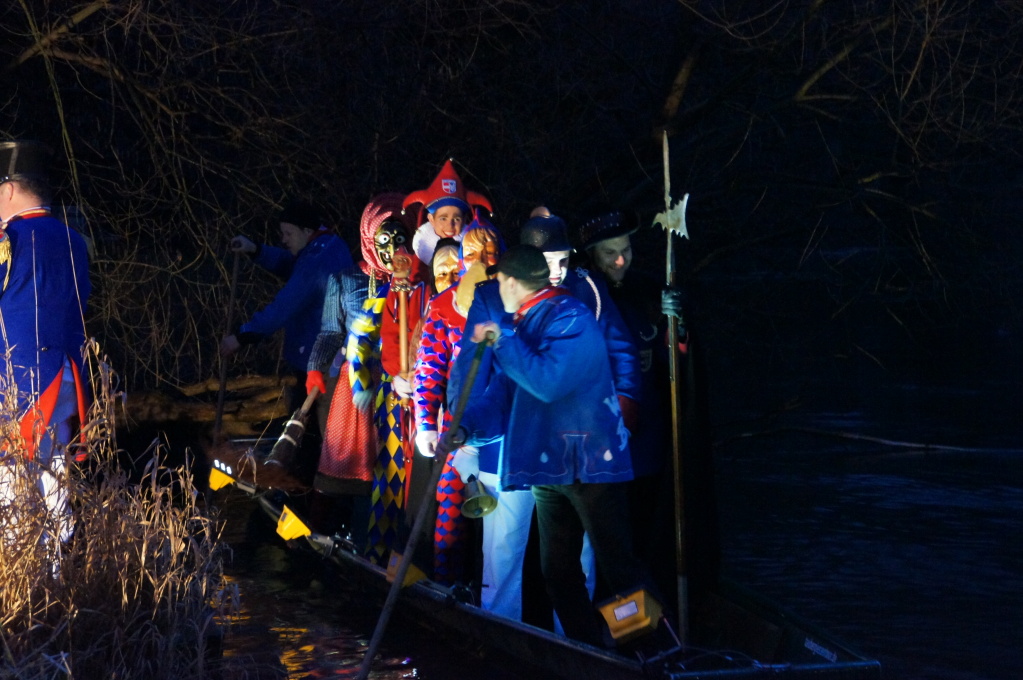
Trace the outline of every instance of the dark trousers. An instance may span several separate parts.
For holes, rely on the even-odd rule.
[[[585,532],[589,534],[596,561],[598,573],[615,594],[626,594],[638,587],[650,587],[650,582],[645,567],[635,556],[633,549],[626,488],[623,484],[583,484],[577,482],[571,485],[544,485],[531,487],[536,506],[540,538],[541,562],[546,588],[567,636],[596,646],[603,646],[601,630],[596,611],[587,592],[585,578],[579,559]]]

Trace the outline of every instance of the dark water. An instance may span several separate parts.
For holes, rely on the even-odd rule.
[[[886,678],[949,680],[1007,680],[1023,677],[1023,409],[1013,390],[950,388],[916,382],[859,388],[854,384],[806,386],[799,385],[800,398],[768,418],[734,409],[735,419],[717,426],[717,479],[725,573],[882,663]],[[312,564],[284,551],[259,513],[247,519],[244,501],[227,499],[226,512],[233,526],[228,537],[237,550],[231,576],[241,589],[244,613],[227,640],[229,678],[317,678],[354,676],[379,610],[347,591]],[[439,644],[434,634],[400,618],[392,622],[375,678],[516,678],[514,664],[490,664]],[[778,399],[786,401],[786,386],[781,385]]]
[[[225,525],[225,539],[232,547],[232,557],[227,564],[228,580],[239,588],[241,613],[231,625],[226,640],[221,680],[281,680],[285,678],[355,678],[380,612],[380,605],[367,603],[367,595],[339,579],[333,568],[309,553],[287,548],[275,533],[274,525],[251,499],[238,491],[219,491],[217,499]],[[440,636],[402,615],[399,603],[391,620],[370,678],[377,680],[472,678],[502,680],[513,680],[520,677],[510,670],[484,661],[468,648]]]

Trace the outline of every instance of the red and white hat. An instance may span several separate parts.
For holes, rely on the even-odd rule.
[[[457,206],[466,214],[471,213],[473,207],[477,206],[485,208],[489,213],[494,212],[488,199],[483,195],[470,191],[466,191],[462,180],[454,168],[452,159],[448,159],[432,183],[427,189],[414,192],[405,197],[403,203],[403,211],[413,205],[420,204],[427,212],[431,213],[444,206]]]

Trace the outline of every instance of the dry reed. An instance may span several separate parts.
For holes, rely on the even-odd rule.
[[[62,476],[72,510],[74,533],[66,543],[55,539],[60,527],[46,511],[42,495],[33,485],[39,472],[18,457],[15,414],[3,413],[2,435],[14,479],[18,502],[0,505],[0,609],[2,613],[0,679],[83,678],[204,678],[212,674],[220,627],[237,608],[237,593],[224,586],[219,525],[204,514],[188,466],[171,470],[161,466],[158,444],[145,451],[143,470],[128,470],[119,464],[114,429],[118,399],[112,375],[102,362],[93,360],[91,376],[96,397],[83,428],[83,441],[70,447],[69,454],[87,453],[85,463],[70,465]]]

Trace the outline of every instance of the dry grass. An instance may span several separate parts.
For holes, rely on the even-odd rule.
[[[0,555],[0,610],[2,617],[0,678],[208,678],[221,624],[237,607],[237,593],[224,589],[218,525],[204,515],[188,469],[161,468],[157,446],[146,452],[147,467],[131,475],[118,464],[113,424],[117,399],[110,372],[101,366],[92,375],[97,397],[85,426],[87,462],[71,466],[64,476],[75,521],[75,533],[65,545],[46,537],[56,534],[55,522],[47,516],[41,494],[27,483],[33,470],[21,460],[12,464],[19,473],[18,503],[0,507],[0,527],[5,527]],[[3,435],[9,449],[15,443],[6,424]]]

